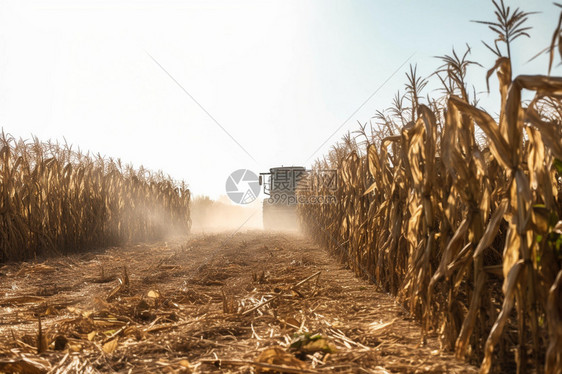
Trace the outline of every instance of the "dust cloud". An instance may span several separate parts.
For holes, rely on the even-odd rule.
[[[206,196],[194,196],[191,202],[192,233],[206,233],[226,231],[231,231],[240,229],[244,231],[250,229],[254,230],[263,228],[262,220],[262,200],[258,199],[249,204],[243,205],[233,204],[227,196],[221,196],[218,200],[213,200]]]

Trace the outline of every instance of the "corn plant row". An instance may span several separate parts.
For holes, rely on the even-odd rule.
[[[494,2],[499,27],[490,22],[485,23],[507,40],[507,55],[495,43],[497,62],[488,72],[487,78],[497,73],[501,102],[496,119],[477,105],[476,96],[467,90],[466,71],[474,62],[468,60],[469,52],[442,57],[443,65],[433,76],[439,79],[445,94],[441,99],[421,98],[421,92],[427,82],[411,67],[404,96],[397,94],[392,109],[377,113],[370,133],[363,125],[355,138],[349,134],[315,165],[315,169],[337,169],[338,185],[335,204],[298,205],[299,216],[306,231],[344,260],[358,274],[369,277],[383,289],[397,296],[410,313],[421,321],[424,334],[437,333],[444,349],[454,350],[457,356],[479,364],[482,373],[538,370],[553,374],[562,372],[562,193],[562,78],[548,75],[512,75],[510,42],[527,31],[524,24],[530,14],[508,8],[501,2]],[[562,37],[559,23],[549,49],[551,66],[555,46]],[[522,101],[523,89],[535,93],[532,101]],[[303,194],[331,194],[321,188]]]
[[[160,173],[152,173],[142,168],[136,170],[131,166],[123,166],[120,161],[89,155],[74,151],[70,147],[48,142],[18,140],[2,131],[0,144],[0,262],[27,259],[38,256],[85,251],[92,248],[123,244],[128,242],[160,239],[171,233],[187,233],[190,228],[190,191],[184,183],[179,184]]]

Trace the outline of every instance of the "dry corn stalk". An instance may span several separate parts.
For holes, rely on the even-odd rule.
[[[65,253],[83,251],[96,247],[119,244],[124,242],[156,239],[173,232],[188,232],[190,228],[190,192],[185,184],[178,184],[161,173],[151,173],[143,169],[136,170],[129,166],[122,166],[120,162],[98,156],[92,156],[73,151],[69,147],[51,143],[43,143],[36,139],[31,142],[19,141],[2,132],[0,139],[0,238],[0,261],[19,260],[52,253]]]
[[[303,228],[346,261],[359,274],[367,275],[383,288],[398,296],[422,322],[424,331],[437,331],[444,348],[454,349],[458,357],[480,359],[482,373],[505,370],[515,361],[521,373],[531,367],[551,373],[562,371],[561,345],[562,340],[560,294],[562,258],[562,201],[560,196],[562,174],[562,78],[537,75],[522,75],[513,79],[510,52],[504,57],[497,46],[498,58],[488,77],[497,71],[501,104],[498,121],[475,105],[476,98],[467,92],[465,79],[468,53],[443,57],[445,64],[437,73],[445,88],[446,97],[438,100],[427,99],[428,105],[421,104],[421,90],[426,83],[417,77],[414,68],[409,71],[405,97],[398,94],[390,111],[377,113],[378,125],[369,137],[363,125],[358,133],[365,137],[365,148],[349,135],[313,167],[318,169],[337,168],[339,182],[335,204],[298,206]],[[523,33],[521,23],[530,13],[512,12],[500,2],[495,2],[497,19],[505,21],[507,43]],[[535,98],[526,106],[521,99],[522,90],[535,91]],[[330,194],[321,188],[304,194]],[[403,97],[409,98],[411,107],[404,107]]]

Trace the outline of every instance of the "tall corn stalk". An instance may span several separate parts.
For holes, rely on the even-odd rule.
[[[562,77],[520,75],[513,79],[511,59],[513,40],[528,35],[527,19],[530,14],[494,1],[497,22],[483,22],[498,35],[493,48],[486,44],[498,57],[487,77],[497,72],[501,102],[498,121],[477,106],[477,97],[469,93],[466,78],[466,68],[477,63],[468,60],[469,52],[442,57],[443,64],[434,75],[443,85],[445,97],[435,100],[428,97],[424,105],[421,93],[425,84],[413,67],[407,75],[406,96],[397,95],[390,110],[377,113],[374,134],[367,135],[365,126],[358,132],[366,138],[364,150],[348,140],[338,144],[314,167],[337,169],[339,181],[335,204],[298,206],[303,228],[346,261],[357,274],[367,275],[382,288],[398,296],[422,324],[424,335],[431,331],[438,333],[444,349],[453,349],[458,357],[481,362],[481,372],[534,369],[554,373],[562,371],[562,223],[562,201],[559,195],[562,184]],[[535,92],[535,98],[528,104],[522,103],[521,90]],[[560,35],[561,22],[554,35],[551,54]],[[321,189],[304,194],[326,194],[330,192]],[[405,106],[402,97],[407,97],[410,106]]]
[[[84,251],[96,247],[161,238],[170,233],[188,232],[191,226],[189,205],[190,193],[186,185],[176,183],[160,173],[151,173],[143,169],[135,170],[130,166],[122,166],[120,162],[98,156],[92,156],[73,151],[70,147],[51,143],[43,143],[36,139],[31,142],[17,140],[2,131],[0,144],[0,262],[25,259],[48,254]]]

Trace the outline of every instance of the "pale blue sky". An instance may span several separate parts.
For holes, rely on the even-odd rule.
[[[161,169],[175,178],[187,180],[195,194],[222,195],[228,173],[242,167],[258,172],[283,164],[302,164],[323,141],[413,53],[412,61],[423,75],[431,73],[440,63],[432,56],[450,53],[453,46],[463,51],[467,42],[473,49],[472,57],[485,67],[473,69],[472,82],[482,91],[485,87],[485,70],[493,65],[494,57],[479,41],[493,39],[493,33],[470,19],[492,20],[491,1],[366,1],[280,1],[222,1],[156,2],[2,1],[0,7],[0,126],[15,136],[28,137],[33,133],[44,140],[65,138],[71,144],[153,169]],[[546,73],[547,64],[544,58],[527,64],[526,60],[548,45],[558,18],[558,9],[548,1],[506,1],[511,5],[544,12],[531,17],[532,39],[519,41],[514,47],[515,73]],[[318,157],[346,132],[357,128],[357,121],[365,122],[379,109],[387,108],[396,90],[404,88],[406,65],[322,149]],[[150,53],[258,162],[251,160],[145,53]],[[481,104],[495,110],[495,80],[491,80],[493,95],[483,95]]]

